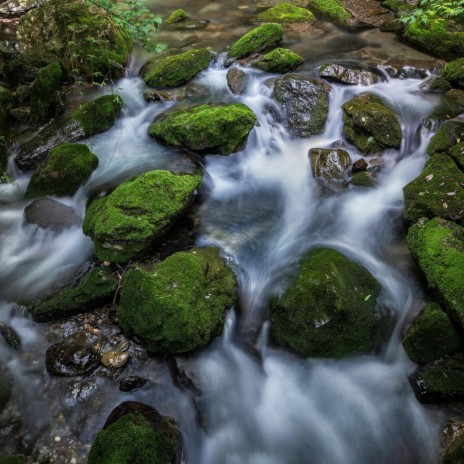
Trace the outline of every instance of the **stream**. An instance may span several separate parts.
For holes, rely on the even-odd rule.
[[[46,296],[74,282],[92,265],[93,244],[78,224],[58,233],[22,223],[27,200],[22,199],[31,175],[19,172],[10,159],[10,170],[16,182],[0,186],[0,322],[7,322],[21,336],[22,348],[16,353],[0,338],[0,359],[14,377],[14,405],[6,416],[22,418],[23,446],[52,463],[84,463],[92,440],[113,408],[123,400],[141,401],[176,419],[182,428],[189,464],[430,464],[439,462],[439,428],[446,415],[441,410],[423,406],[417,401],[407,378],[415,368],[400,344],[406,326],[422,306],[425,297],[405,242],[402,188],[420,173],[427,158],[426,148],[433,133],[421,123],[441,99],[421,92],[422,77],[390,78],[385,65],[389,58],[424,61],[430,58],[398,42],[394,35],[371,30],[352,35],[322,21],[310,31],[289,30],[283,44],[306,58],[299,72],[317,77],[317,67],[326,59],[378,65],[384,80],[369,87],[331,84],[328,121],[324,133],[303,139],[296,138],[286,129],[284,113],[272,96],[271,74],[243,67],[247,75],[246,91],[240,96],[232,95],[227,86],[223,49],[250,28],[247,17],[277,2],[253,0],[244,5],[236,0],[225,2],[200,0],[188,6],[192,16],[212,20],[207,29],[191,31],[160,31],[156,37],[172,51],[209,46],[218,53],[209,68],[194,79],[187,97],[178,101],[149,103],[143,99],[144,81],[136,76],[147,55],[143,50],[133,54],[126,77],[102,92],[120,94],[127,105],[113,129],[84,141],[99,158],[99,167],[73,198],[58,199],[83,219],[87,199],[96,192],[109,189],[134,176],[153,169],[192,172],[196,165],[180,150],[162,147],[147,135],[147,129],[157,115],[174,106],[184,107],[211,101],[245,103],[259,118],[244,150],[226,157],[210,155],[194,160],[206,169],[195,217],[199,227],[195,244],[218,246],[233,268],[239,283],[239,305],[228,314],[224,334],[199,353],[183,357],[182,364],[202,393],[191,395],[173,382],[171,364],[163,358],[148,357],[139,346],[132,347],[132,362],[123,375],[138,374],[151,380],[145,389],[123,394],[110,376],[94,374],[95,393],[76,398],[69,395],[71,379],[49,377],[43,361],[46,348],[74,330],[74,323],[34,324],[23,307],[11,303]],[[317,245],[333,248],[365,266],[383,287],[377,307],[388,322],[373,355],[341,359],[303,359],[270,345],[268,339],[268,304],[271,297],[282,291],[304,253]],[[351,187],[330,192],[321,188],[311,174],[308,149],[328,147],[342,138],[342,104],[367,90],[382,97],[400,118],[404,138],[400,150],[387,150],[381,157],[382,169],[375,188]],[[178,0],[149,1],[152,10],[164,16],[184,4]],[[117,326],[103,314],[100,320],[108,337],[117,333]],[[348,150],[354,162],[363,156],[350,144]],[[18,443],[6,441],[7,452],[17,451]]]

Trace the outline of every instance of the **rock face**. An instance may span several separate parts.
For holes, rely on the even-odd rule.
[[[430,155],[434,155],[436,153],[445,153],[454,146],[464,140],[464,119],[456,119],[444,123],[432,138],[427,149],[427,153]]]
[[[236,41],[231,47],[228,53],[228,57],[238,59],[246,57],[254,53],[261,52],[275,47],[281,43],[283,38],[283,29],[280,24],[272,23],[268,23],[253,29]]]
[[[271,304],[271,329],[274,340],[280,345],[287,346],[304,357],[333,357],[337,358],[369,352],[373,350],[376,329],[378,322],[375,312],[376,300],[380,290],[380,286],[366,269],[334,250],[328,249],[316,249],[307,254],[302,260],[296,276],[292,279],[288,288],[282,295],[274,299]]]
[[[48,299],[39,303],[29,310],[33,319],[38,322],[47,322],[64,319],[81,312],[87,311],[103,305],[110,301],[113,297],[116,291],[119,280],[117,276],[113,275],[111,271],[104,268],[94,268],[90,272],[80,284],[69,290],[62,291]]]
[[[84,375],[89,373],[98,367],[100,360],[99,355],[77,345],[61,343],[50,346],[46,352],[46,367],[48,372],[52,375],[70,377]]]
[[[109,416],[103,429],[96,436],[91,448],[88,459],[88,464],[170,464],[176,462],[181,462],[182,448],[182,440],[180,431],[172,417],[162,416],[154,409],[141,403],[131,402],[123,402]]]
[[[278,48],[265,55],[257,61],[252,63],[252,66],[267,72],[286,73],[295,69],[304,62],[303,58],[297,54],[289,50],[281,48]]]
[[[216,248],[206,247],[192,249],[187,252],[175,253],[164,261],[145,268],[139,265],[130,268],[125,276],[122,287],[120,304],[118,310],[119,324],[125,333],[139,337],[151,353],[184,353],[207,345],[213,337],[220,335],[223,329],[225,313],[235,302],[235,290],[236,282],[233,274]]]
[[[400,148],[402,137],[401,127],[398,119],[394,112],[384,104],[384,103],[379,97],[369,94],[365,94],[354,98],[346,103],[342,106],[344,126],[343,131],[344,136],[363,153],[369,155],[378,154],[388,148]]]
[[[460,58],[451,62],[444,66],[441,71],[443,76],[453,85],[459,88],[464,88],[464,58]]]
[[[176,55],[161,59],[156,57],[147,63],[142,69],[141,74],[147,85],[154,87],[175,87],[186,83],[192,79],[201,71],[208,68],[211,58],[211,53],[206,49],[198,49],[189,51]]]
[[[311,135],[323,132],[328,114],[328,93],[323,83],[315,79],[293,73],[275,80],[274,98],[283,105],[288,116],[290,126],[295,135],[302,137],[307,137]]]
[[[87,210],[83,225],[83,232],[94,240],[95,252],[100,261],[124,262],[143,253],[148,250],[154,241],[165,234],[187,210],[192,202],[196,190],[202,182],[202,175],[179,175],[166,171],[151,171],[125,182],[116,188],[110,195],[96,200],[91,203]]]
[[[32,176],[25,195],[27,199],[42,196],[73,196],[77,191],[82,183],[84,183],[98,166],[99,161],[97,156],[92,153],[86,145],[72,143],[68,143],[55,147],[50,151],[45,163],[38,167]]]
[[[80,224],[80,219],[76,214],[72,208],[49,198],[40,198],[35,200],[25,208],[24,215],[24,220],[25,224],[34,224],[42,228],[58,231]]]
[[[374,84],[380,80],[379,76],[373,72],[369,71],[346,66],[334,63],[326,63],[321,65],[319,73],[320,77],[337,82],[352,85],[364,85],[366,86]]]
[[[464,228],[456,224],[441,218],[435,218],[431,220],[422,219],[416,224],[410,228],[407,237],[408,246],[413,257],[416,261],[424,274],[430,290],[436,297],[452,320],[462,329],[464,328],[464,287],[462,283],[464,264]]]
[[[256,117],[252,110],[243,104],[229,103],[231,104],[210,104],[197,106],[182,110],[166,115],[149,127],[148,132],[150,136],[154,137],[159,141],[169,146],[186,148],[196,151],[222,154],[227,155],[240,150],[245,146],[250,132],[253,128],[256,121]]]
[[[287,23],[307,23],[314,22],[316,19],[314,15],[307,9],[298,7],[290,3],[281,3],[275,7],[269,9],[264,12],[257,15],[254,19],[258,22]]]
[[[21,146],[15,161],[19,168],[23,170],[31,170],[36,168],[46,159],[49,152],[52,148],[65,143],[74,142],[92,136],[110,129],[120,114],[124,105],[122,98],[117,95],[105,95],[83,105],[69,117],[55,122],[48,125],[31,140]]]
[[[320,149],[316,148],[310,150],[309,155],[311,162],[311,167],[313,176],[325,185],[341,184],[345,184],[347,180],[347,176],[352,163],[349,153],[342,149]]]

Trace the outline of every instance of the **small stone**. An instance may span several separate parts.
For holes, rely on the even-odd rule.
[[[124,378],[120,380],[119,390],[125,392],[129,392],[143,387],[148,381],[147,379],[136,376],[129,376]]]
[[[353,163],[352,170],[352,171],[354,174],[358,172],[366,171],[368,167],[368,164],[363,157]]]
[[[127,363],[129,359],[129,355],[127,352],[123,352],[111,350],[103,354],[101,360],[102,364],[106,367],[115,369],[123,366]]]
[[[19,336],[16,331],[9,326],[3,323],[0,323],[0,335],[2,335],[7,343],[13,348],[15,349],[19,349],[21,345],[21,340]]]
[[[238,95],[242,94],[245,88],[246,74],[245,72],[235,67],[228,69],[226,78],[229,88],[233,94]]]

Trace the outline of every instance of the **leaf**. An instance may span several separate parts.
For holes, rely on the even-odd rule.
[[[370,294],[368,295],[364,298],[364,300],[365,302],[369,300],[371,298],[371,294]]]
[[[432,180],[434,176],[433,174],[430,174],[426,176],[425,179],[428,183],[430,181]]]
[[[452,196],[456,195],[456,192],[448,192],[447,194],[448,196]]]
[[[446,209],[448,209],[448,204],[445,202],[443,202],[443,207]]]

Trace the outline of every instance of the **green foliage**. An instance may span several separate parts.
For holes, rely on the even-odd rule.
[[[401,21],[407,24],[412,24],[417,23],[425,25],[436,20],[449,21],[454,22],[458,25],[464,21],[464,0],[450,0],[446,1],[440,0],[419,0],[416,8],[410,12],[405,14],[401,17]]]

